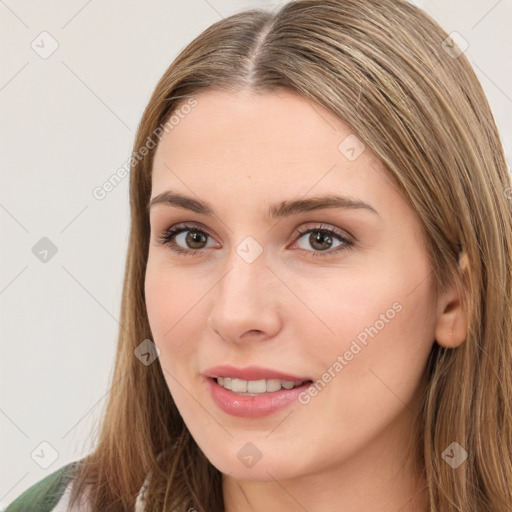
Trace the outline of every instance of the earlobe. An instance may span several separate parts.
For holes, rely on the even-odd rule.
[[[438,344],[446,348],[456,348],[464,342],[467,336],[467,313],[465,307],[462,290],[454,286],[445,292],[440,299],[438,305],[439,309],[435,333],[435,338]],[[459,265],[462,276],[462,281],[465,285],[468,282],[469,262],[466,252],[462,252],[459,258]]]

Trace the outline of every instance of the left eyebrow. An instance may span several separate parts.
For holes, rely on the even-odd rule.
[[[290,201],[284,201],[276,205],[272,205],[269,209],[267,216],[270,219],[276,219],[290,216],[296,214],[324,209],[364,209],[380,216],[377,210],[369,204],[363,201],[344,196],[334,195],[333,194],[306,199],[302,199]]]
[[[377,210],[369,204],[363,201],[349,197],[329,194],[312,198],[284,201],[270,206],[265,219],[272,220],[287,217],[297,214],[307,212],[325,209],[363,209],[380,216]],[[156,204],[162,204],[179,208],[193,211],[197,213],[209,216],[213,215],[218,216],[214,209],[209,203],[171,191],[167,191],[158,195],[151,199],[148,205],[148,210]]]

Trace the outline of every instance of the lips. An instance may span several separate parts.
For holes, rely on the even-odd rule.
[[[223,377],[228,377],[250,381],[259,380],[277,379],[291,381],[306,381],[313,380],[308,376],[303,376],[290,374],[268,368],[254,366],[250,366],[243,368],[238,368],[228,365],[222,365],[218,366],[212,367],[203,372],[203,375],[210,378]]]
[[[294,406],[297,407],[301,404],[299,397],[306,391],[310,384],[306,383],[292,389],[282,389],[272,392],[267,392],[256,394],[241,394],[225,388],[217,383],[214,378],[204,376],[204,386],[206,391],[219,409],[230,416],[248,419],[252,419],[261,418],[272,414],[276,414],[286,408]]]

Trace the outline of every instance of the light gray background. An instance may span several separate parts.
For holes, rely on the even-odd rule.
[[[277,1],[192,0],[188,1],[49,1],[37,3],[14,0],[0,1],[2,63],[0,68],[1,146],[0,220],[1,232],[0,287],[1,354],[0,359],[0,510],[29,486],[70,461],[80,458],[93,449],[87,437],[105,402],[112,369],[116,341],[128,229],[128,178],[100,201],[92,197],[93,188],[102,184],[129,158],[136,128],[155,84],[179,51],[209,25],[246,7],[273,7]],[[432,15],[448,33],[456,31],[470,44],[466,52],[490,100],[510,162],[512,135],[512,30],[512,2],[508,0],[428,0],[414,2]],[[31,249],[44,236],[57,246],[57,253],[46,262],[38,260]],[[58,49],[45,60],[31,48],[32,43],[42,52],[51,49],[49,36],[38,36],[45,30],[58,42]]]

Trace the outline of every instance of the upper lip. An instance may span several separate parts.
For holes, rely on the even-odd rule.
[[[267,368],[255,366],[250,366],[243,368],[238,368],[228,365],[221,365],[219,366],[212,367],[203,372],[203,375],[211,378],[220,377],[230,377],[250,381],[254,380],[273,379],[285,380],[294,382],[312,380],[308,377],[302,377]]]

